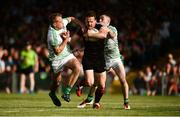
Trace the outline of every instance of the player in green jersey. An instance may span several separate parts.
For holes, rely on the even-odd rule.
[[[126,75],[123,63],[121,58],[122,58],[119,50],[118,43],[118,37],[117,39],[118,34],[117,29],[114,27],[110,25],[110,21],[111,21],[110,17],[106,15],[101,15],[100,18],[100,22],[103,26],[107,26],[110,30],[109,32],[109,36],[105,41],[105,51],[104,49],[105,54],[106,68],[108,69],[112,68],[115,72],[119,79],[122,85],[122,91],[124,99],[124,109],[130,109],[130,107],[128,103],[128,96],[129,88],[128,84],[126,80]]]
[[[69,77],[67,81],[64,85],[63,88],[63,95],[61,96],[65,101],[69,102],[70,100],[70,92],[73,86],[77,80],[80,72],[80,63],[76,58],[70,51],[67,43],[70,41],[70,35],[66,28],[66,25],[75,19],[74,17],[70,17],[66,18],[63,19],[61,14],[57,13],[52,13],[49,18],[50,24],[47,37],[47,41],[49,53],[49,61],[50,61],[53,72],[54,75],[52,79],[52,83],[50,87],[50,91],[49,95],[56,106],[61,106],[61,102],[60,101],[57,97],[55,93],[55,92],[57,89],[61,80],[61,72],[63,69],[63,67],[66,67],[72,70],[72,72]]]

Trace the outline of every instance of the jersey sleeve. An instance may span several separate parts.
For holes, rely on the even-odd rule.
[[[63,18],[63,23],[65,28],[69,22],[70,23],[71,22],[67,19],[69,18]]]
[[[118,33],[118,32],[116,28],[112,26],[109,26],[109,29],[115,33],[117,37]]]
[[[58,41],[58,37],[56,36],[58,36],[56,32],[55,31],[51,31],[48,36],[50,45],[54,47],[54,48],[58,46],[59,45]]]

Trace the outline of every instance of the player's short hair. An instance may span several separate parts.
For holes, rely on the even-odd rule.
[[[111,17],[107,14],[103,14],[99,17],[106,16],[104,17],[108,18],[109,24],[111,21]]]
[[[31,45],[33,43],[29,41],[26,41],[25,44],[25,46]]]
[[[52,25],[53,24],[55,19],[57,16],[62,17],[62,14],[60,13],[51,13],[49,16],[49,24]]]
[[[96,20],[96,15],[95,11],[91,10],[87,12],[85,16],[86,17],[95,17]]]

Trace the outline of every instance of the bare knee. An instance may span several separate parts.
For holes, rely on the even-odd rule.
[[[127,79],[120,79],[121,84],[124,85],[128,85],[128,84],[126,80]]]
[[[117,74],[117,75],[119,79],[122,84],[126,84],[127,83],[126,79],[126,75],[124,74],[119,74],[121,73]]]
[[[75,65],[73,71],[77,73],[80,73],[81,69],[81,64],[77,61],[76,60]]]
[[[86,81],[85,85],[86,83],[86,87],[87,86],[91,87],[95,84],[91,81]]]

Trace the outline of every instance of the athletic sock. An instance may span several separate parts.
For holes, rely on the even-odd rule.
[[[90,95],[89,94],[87,98],[88,102],[89,102],[93,100],[93,96]]]
[[[69,86],[62,86],[62,90],[64,94],[70,94],[70,92],[72,88]]]
[[[98,87],[95,93],[95,103],[99,103],[100,101],[100,100],[105,92],[105,89],[99,88]]]
[[[124,99],[124,104],[128,104],[129,102],[129,100],[128,99]]]

